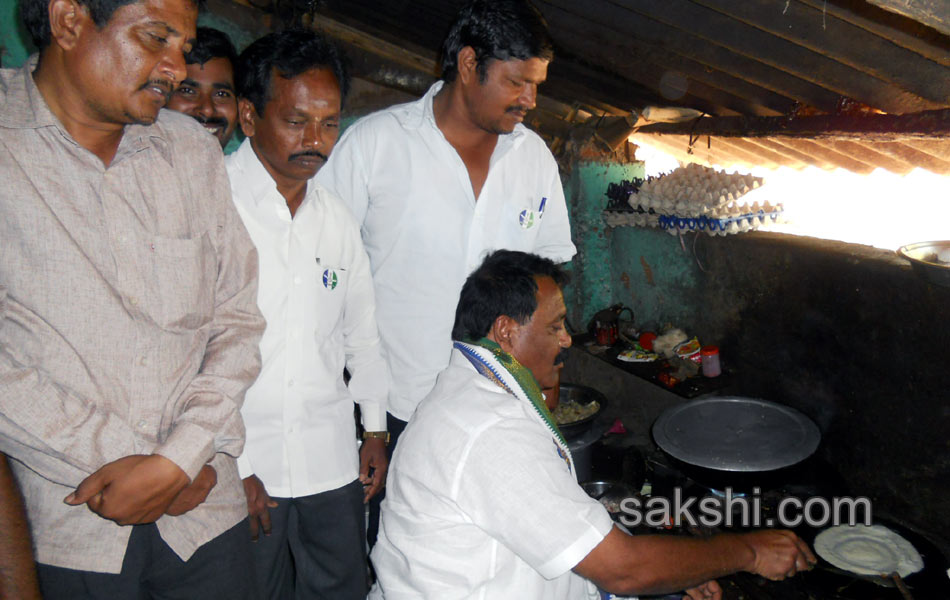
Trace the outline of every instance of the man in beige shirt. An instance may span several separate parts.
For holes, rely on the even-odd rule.
[[[239,414],[245,391],[260,369],[258,346],[264,323],[256,304],[258,258],[231,201],[219,144],[189,117],[160,109],[185,73],[184,53],[194,37],[197,9],[191,0],[121,0],[85,4],[80,0],[23,0],[20,9],[40,54],[19,70],[0,70],[0,334],[0,450],[8,455],[22,490],[35,545],[41,589],[45,598],[244,598],[251,586],[245,500],[235,461],[244,444],[244,426]]]

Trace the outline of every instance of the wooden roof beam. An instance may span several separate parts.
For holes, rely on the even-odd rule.
[[[776,11],[774,0],[748,0],[738,3],[733,0],[691,0],[739,21],[879,79],[881,84],[896,85],[943,108],[950,105],[950,80],[944,67],[835,17],[796,2],[787,4],[784,10]]]
[[[748,142],[770,149],[775,152],[805,165],[811,165],[821,169],[830,169],[835,167],[831,165],[815,156],[801,152],[795,149],[781,144],[770,138],[742,138]]]
[[[922,98],[893,85],[846,66],[821,54],[776,37],[764,31],[741,23],[729,17],[693,3],[689,0],[621,0],[622,4],[635,12],[673,27],[683,27],[683,35],[696,35],[710,44],[722,46],[744,56],[755,59],[827,89],[890,113],[899,113],[935,109],[944,106]],[[689,31],[684,24],[701,24],[704,28],[700,31]],[[769,48],[767,55],[760,51],[765,47]]]
[[[950,157],[940,158],[934,156],[916,149],[909,145],[898,142],[879,142],[874,145],[874,149],[880,152],[887,154],[910,164],[919,166],[937,174],[945,175],[950,174]]]
[[[710,135],[714,137],[770,137],[778,135],[792,137],[853,139],[859,141],[881,140],[888,141],[906,137],[930,138],[950,135],[950,108],[902,115],[874,114],[870,115],[823,115],[791,118],[777,117],[731,117],[703,118],[689,122],[646,125],[640,129],[645,133],[656,133]]]
[[[884,9],[907,17],[924,24],[946,35],[950,35],[950,5],[944,0],[867,0],[868,2]]]
[[[798,138],[783,137],[774,139],[779,143],[789,146],[804,153],[811,153],[833,165],[860,174],[869,174],[874,170],[875,166],[843,154],[814,141]]]
[[[863,144],[857,141],[843,140],[827,140],[825,143],[841,153],[846,154],[863,162],[875,165],[897,174],[904,175],[911,171],[914,166],[892,156],[876,151],[871,144]]]

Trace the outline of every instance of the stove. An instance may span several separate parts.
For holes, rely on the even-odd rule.
[[[707,506],[714,507],[718,501],[718,514],[707,520],[713,523],[643,524],[628,528],[634,533],[701,536],[726,531],[739,532],[756,528],[756,523],[742,522],[739,504],[727,505],[727,487],[730,499],[740,498],[751,508],[759,508],[759,526],[764,526],[768,519],[775,521],[781,504],[791,497],[803,504],[810,498],[856,497],[833,468],[813,457],[794,467],[766,474],[733,476],[723,476],[707,470],[696,471],[657,450],[645,457],[645,493],[640,499],[643,503],[652,498],[665,498],[671,501],[678,495],[682,502],[692,501],[694,506],[705,499]],[[783,581],[774,582],[744,572],[719,579],[726,600],[950,600],[950,579],[947,572],[950,563],[924,535],[902,523],[882,515],[872,514],[873,523],[884,525],[911,542],[924,559],[924,569],[898,582],[884,577],[855,575],[836,568],[820,558],[814,569]],[[790,528],[812,547],[817,534],[828,526],[803,523]],[[859,503],[854,516],[860,523],[866,517]],[[735,517],[726,524],[726,512]]]

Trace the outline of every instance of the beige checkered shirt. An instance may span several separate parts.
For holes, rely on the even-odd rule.
[[[162,517],[157,524],[163,538],[183,559],[246,516],[246,504],[235,461],[243,447],[244,429],[240,411],[245,391],[260,371],[258,343],[265,324],[257,307],[257,254],[234,208],[219,145],[190,118],[163,110],[154,126],[127,126],[112,165],[108,166],[73,140],[48,108],[30,76],[35,57],[25,69],[0,71],[0,450],[10,455],[26,501],[39,562],[68,568],[119,573],[131,530],[94,515],[86,506],[70,507],[62,500],[81,480],[104,464],[127,455],[158,453],[176,462],[191,478],[210,460],[219,481],[205,503],[181,517]]]

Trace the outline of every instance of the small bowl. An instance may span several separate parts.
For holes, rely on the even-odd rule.
[[[896,251],[899,256],[909,261],[914,271],[926,280],[938,286],[950,287],[950,262],[940,261],[937,257],[950,257],[950,241],[931,241],[910,244],[903,246]]]

